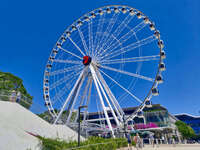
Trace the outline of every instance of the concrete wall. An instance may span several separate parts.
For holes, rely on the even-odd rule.
[[[77,133],[72,130],[66,126],[60,125],[52,125],[47,122],[28,110],[16,103],[13,103],[4,101],[0,101],[0,150],[26,150],[29,148],[33,149],[31,150],[36,150],[41,149],[37,146],[39,145],[39,140],[35,137],[26,133],[29,132],[46,137],[53,138],[60,138],[66,140],[76,140],[77,138]]]

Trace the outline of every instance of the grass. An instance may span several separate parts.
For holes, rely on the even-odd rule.
[[[77,141],[69,141],[67,142],[63,140],[59,139],[52,139],[39,136],[36,136],[40,139],[41,143],[42,150],[66,150],[71,149],[76,150],[74,149],[81,150],[116,150],[117,148],[126,147],[127,147],[127,140],[124,138],[114,138],[106,139],[99,137],[91,137],[86,140],[81,142],[79,148],[76,146],[78,145]],[[132,144],[135,145],[135,143]]]

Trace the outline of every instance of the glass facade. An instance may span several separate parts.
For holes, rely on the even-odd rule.
[[[167,109],[158,104],[154,104],[156,105],[152,105],[152,107],[148,108],[144,108],[141,117],[135,117],[131,124],[129,121],[128,126],[130,126],[134,124],[135,128],[140,129],[156,128],[161,127],[172,127],[170,126],[176,122],[174,121],[176,120],[171,118],[173,117],[168,113]],[[100,124],[103,123],[107,125],[107,121],[106,123],[105,118],[102,112],[101,113],[97,113],[90,113],[88,119],[91,120],[95,120],[91,122]],[[123,110],[126,116],[128,116],[135,112],[135,110],[138,108],[134,107],[130,107],[128,108],[124,108]],[[110,119],[112,125],[114,126],[116,125],[114,119]],[[110,118],[113,117],[111,113],[108,110],[108,115]],[[102,119],[103,117],[104,119]],[[173,121],[171,120],[175,120]]]

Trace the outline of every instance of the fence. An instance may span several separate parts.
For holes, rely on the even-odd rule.
[[[25,96],[19,92],[12,90],[14,91],[4,90],[0,90],[0,100],[5,101],[16,102],[27,108],[28,108],[30,107],[32,103],[32,99],[29,98]]]

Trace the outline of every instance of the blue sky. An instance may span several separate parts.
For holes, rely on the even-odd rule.
[[[6,72],[10,72],[22,78],[25,86],[30,94],[34,96],[34,102],[32,110],[36,112],[44,110],[43,104],[42,91],[43,74],[46,62],[53,46],[59,37],[72,22],[87,12],[102,6],[112,4],[124,4],[138,9],[148,16],[155,22],[158,29],[160,30],[162,38],[165,43],[165,49],[167,56],[166,63],[167,69],[164,73],[165,82],[159,87],[160,95],[152,99],[154,103],[159,103],[168,108],[169,111],[173,114],[186,112],[195,115],[199,115],[200,107],[200,69],[199,65],[200,51],[199,47],[200,41],[200,21],[199,17],[200,11],[200,0],[167,0],[169,1],[153,0],[149,1],[145,0],[88,0],[39,1],[37,0],[31,1],[20,1],[8,0],[6,1],[0,1],[0,53],[0,70]]]

